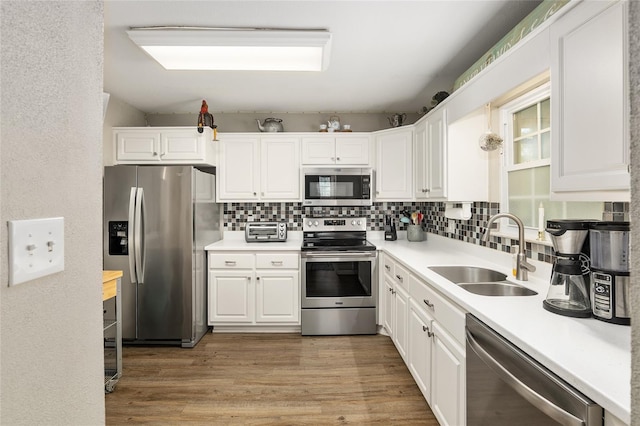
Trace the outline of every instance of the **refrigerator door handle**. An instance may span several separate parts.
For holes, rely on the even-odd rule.
[[[136,187],[131,187],[130,191],[129,204],[128,221],[129,225],[128,232],[128,260],[131,280],[132,284],[137,284],[138,280],[137,279],[135,261],[134,254],[136,249],[135,238],[135,217]]]
[[[137,273],[137,281],[140,285],[144,283],[145,267],[145,257],[146,252],[144,239],[145,231],[144,216],[145,218],[144,197],[144,192],[143,188],[138,188],[136,196],[135,227],[135,257]]]

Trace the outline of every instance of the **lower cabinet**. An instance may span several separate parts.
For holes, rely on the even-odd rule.
[[[300,306],[299,301],[299,253],[263,253],[209,252],[208,292],[208,324],[213,326],[292,325],[296,326],[300,324],[299,311]]]
[[[385,253],[382,257],[383,269],[381,275],[383,279],[384,311],[382,317],[382,324],[389,334],[440,425],[462,426],[466,424],[466,363],[464,341],[465,330],[464,311],[433,289],[428,283],[412,274],[398,261]]]

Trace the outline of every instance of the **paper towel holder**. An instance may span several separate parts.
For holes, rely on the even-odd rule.
[[[460,203],[447,202],[445,205],[445,217],[451,219],[463,220],[467,220],[471,219],[472,215],[471,210],[471,206],[472,202],[458,202]]]

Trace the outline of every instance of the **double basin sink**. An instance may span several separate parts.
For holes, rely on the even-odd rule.
[[[428,268],[456,284],[467,291],[475,294],[487,296],[525,296],[536,295],[537,292],[506,280],[507,276],[500,272],[485,268],[468,266],[437,266]]]

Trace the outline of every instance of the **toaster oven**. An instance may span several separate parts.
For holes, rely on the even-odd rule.
[[[245,240],[248,242],[257,242],[286,241],[287,237],[287,222],[247,222],[245,229]]]

